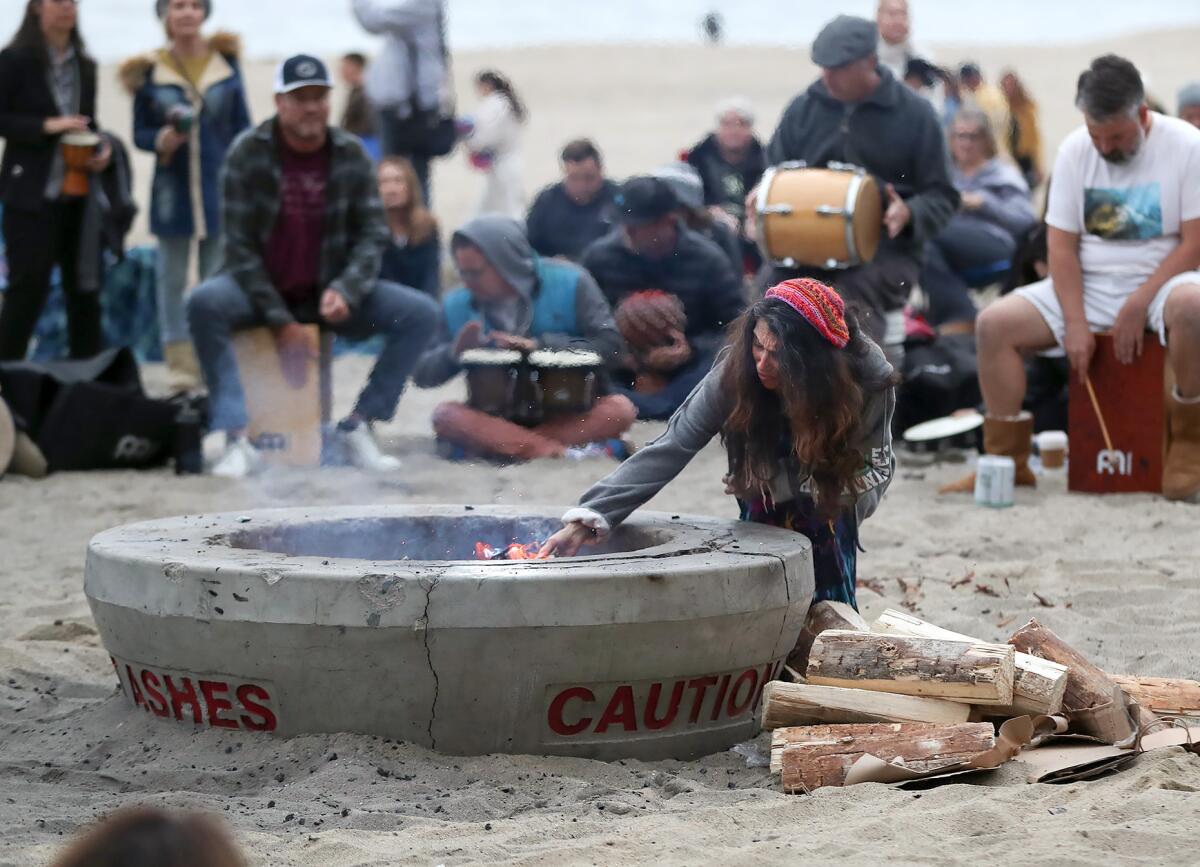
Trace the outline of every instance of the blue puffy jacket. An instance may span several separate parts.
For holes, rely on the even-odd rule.
[[[121,80],[133,95],[133,137],[136,148],[152,153],[156,152],[156,142],[173,106],[189,105],[195,118],[189,140],[168,159],[158,158],[150,198],[150,229],[159,237],[217,237],[220,232],[220,171],[233,140],[251,125],[238,58],[240,41],[232,34],[218,33],[208,41],[213,53],[201,80],[192,88],[164,50],[129,59],[121,65]]]

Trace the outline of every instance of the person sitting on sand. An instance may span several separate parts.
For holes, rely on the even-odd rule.
[[[1062,346],[1075,373],[1085,379],[1096,349],[1096,332],[1112,331],[1118,360],[1131,365],[1139,356],[1148,330],[1166,345],[1176,384],[1168,403],[1170,441],[1163,473],[1163,495],[1172,500],[1200,500],[1200,269],[1200,131],[1185,122],[1149,111],[1140,74],[1130,61],[1112,54],[1097,58],[1079,78],[1076,101],[1086,124],[1069,135],[1059,150],[1050,190],[1047,213],[1050,278],[1016,290],[983,312],[977,322],[979,379],[987,409],[983,439],[987,453],[1012,457],[1017,463],[1016,484],[1034,486],[1037,480],[1027,465],[1034,420],[1020,411],[1026,388],[1024,356]],[[974,490],[973,476],[943,488],[944,494]]]
[[[726,254],[735,273],[744,274],[742,248],[737,234],[725,221],[714,218],[712,210],[705,207],[703,186],[699,173],[691,164],[681,161],[667,164],[653,171],[652,176],[663,181],[669,186],[677,201],[676,214],[685,226],[715,244]]]
[[[997,144],[987,116],[975,108],[960,111],[951,128],[952,179],[960,194],[962,208],[927,246],[919,283],[929,299],[929,321],[944,333],[973,333],[977,310],[968,290],[1004,280],[1012,268],[1018,242],[1037,221],[1025,180],[1014,165],[997,157]]]
[[[568,142],[561,152],[563,179],[541,190],[529,211],[526,222],[529,241],[539,255],[577,261],[587,246],[607,234],[612,229],[610,217],[618,185],[605,177],[601,154],[594,143],[585,138]]]
[[[420,183],[412,163],[405,157],[387,157],[380,161],[377,172],[379,191],[389,230],[389,241],[384,247],[379,275],[381,280],[415,288],[435,299],[440,296],[441,254],[438,223],[423,201]]]
[[[685,227],[677,215],[678,201],[664,180],[636,176],[625,183],[617,197],[615,214],[620,227],[587,249],[582,261],[616,310],[616,321],[631,351],[623,367],[623,392],[633,401],[642,419],[665,419],[671,415],[706,374],[724,338],[724,330],[745,308],[740,272],[736,274],[727,256],[717,245]]]
[[[222,215],[224,262],[220,273],[194,290],[187,307],[189,325],[209,393],[211,429],[226,433],[226,450],[213,468],[213,474],[240,478],[259,470],[263,458],[245,436],[249,418],[231,337],[235,331],[262,326],[272,329],[286,378],[298,386],[305,381],[308,362],[318,352],[305,321],[358,339],[384,333],[386,344],[353,411],[337,425],[337,435],[353,465],[376,471],[397,470],[400,461],[379,451],[369,424],[392,418],[408,376],[436,324],[436,303],[420,291],[376,279],[388,233],[373,167],[357,138],[329,125],[331,82],[325,65],[317,58],[300,54],[281,63],[276,75],[276,115],[237,140],[223,169]]]
[[[773,287],[732,325],[730,345],[700,385],[672,417],[664,434],[590,489],[564,517],[564,527],[547,541],[540,554],[574,556],[583,544],[595,544],[674,479],[713,438],[719,434],[730,458],[725,490],[737,497],[743,520],[790,529],[808,536],[812,543],[816,585],[815,600],[837,600],[856,606],[856,565],[860,524],[875,512],[893,476],[895,464],[891,441],[891,423],[895,404],[894,369],[832,288],[813,279],[794,279]]]
[[[1192,81],[1180,89],[1178,96],[1178,116],[1185,121],[1200,129],[1200,81]]]
[[[765,150],[754,132],[755,113],[750,101],[742,97],[734,97],[720,102],[715,111],[716,129],[687,152],[686,161],[697,170],[703,185],[704,204],[712,210],[714,218],[723,220],[740,235],[746,219],[745,194],[758,184],[765,169]]]
[[[494,214],[471,220],[453,235],[450,248],[464,285],[444,296],[436,344],[421,357],[413,378],[424,389],[442,385],[463,371],[463,353],[483,347],[515,351],[526,355],[540,349],[597,353],[605,367],[613,367],[624,349],[608,303],[588,273],[572,263],[540,258],[529,244],[520,222]],[[631,427],[637,412],[628,399],[618,395],[600,396],[591,412],[551,418],[531,429],[453,401],[437,406],[433,418],[434,431],[449,453],[521,460],[563,457],[569,448],[617,439]]]

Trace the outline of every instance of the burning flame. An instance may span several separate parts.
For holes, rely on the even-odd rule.
[[[484,542],[477,542],[475,546],[475,559],[484,561],[501,560],[508,560],[512,561],[546,559],[538,555],[542,545],[536,542],[523,545],[514,543],[504,548],[496,548]]]

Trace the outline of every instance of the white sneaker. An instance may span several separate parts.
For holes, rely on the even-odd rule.
[[[220,477],[236,479],[244,478],[257,472],[263,467],[263,459],[259,452],[244,438],[240,438],[227,444],[225,451],[212,467],[211,474]]]
[[[373,472],[392,472],[400,470],[402,465],[400,460],[381,451],[369,426],[365,423],[360,423],[352,430],[348,431],[340,429],[338,431],[346,450],[346,454],[351,464],[359,468]]]

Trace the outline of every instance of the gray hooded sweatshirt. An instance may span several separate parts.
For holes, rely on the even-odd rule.
[[[473,244],[516,292],[516,297],[497,302],[478,303],[488,329],[524,337],[530,336],[534,311],[533,299],[539,290],[538,257],[527,240],[523,226],[512,218],[489,214],[468,222],[454,235]],[[614,367],[626,351],[607,300],[589,273],[581,267],[565,262],[555,262],[557,266],[577,271],[576,306],[576,334],[543,334],[538,337],[539,348],[554,350],[590,350],[600,355],[606,367]],[[457,335],[451,333],[443,308],[438,335],[432,347],[421,356],[414,373],[414,382],[421,388],[437,387],[462,371],[452,348]]]
[[[565,521],[581,521],[598,529],[613,528],[651,499],[684,469],[693,457],[719,434],[732,409],[733,398],[721,385],[726,360],[723,353],[709,373],[670,419],[665,433],[587,491],[580,501],[580,506],[564,515]],[[891,428],[896,399],[893,387],[870,397],[864,410],[864,434],[857,446],[866,458],[853,490],[844,493],[844,504],[854,508],[858,524],[873,514],[893,478],[895,463],[892,447]],[[812,494],[811,474],[793,457],[781,459],[768,491],[774,501],[782,504]],[[871,375],[888,378],[894,369],[874,343],[869,347]]]

